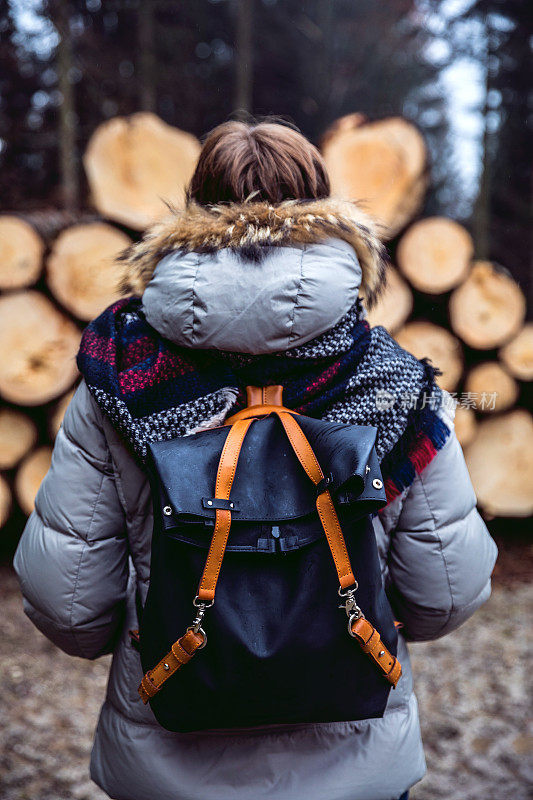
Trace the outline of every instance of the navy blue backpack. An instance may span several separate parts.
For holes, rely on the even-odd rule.
[[[383,715],[389,692],[400,679],[401,667],[397,659],[397,631],[383,586],[371,515],[387,503],[375,448],[376,428],[335,423],[304,417],[282,406],[282,386],[248,387],[248,407],[230,418],[222,427],[150,445],[149,471],[155,508],[150,583],[138,637],[144,677],[138,691],[164,728],[178,732],[367,719]]]

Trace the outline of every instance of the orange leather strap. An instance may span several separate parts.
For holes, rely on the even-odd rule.
[[[157,693],[165,682],[182,666],[191,660],[196,651],[204,645],[204,636],[199,632],[189,629],[180,639],[175,642],[167,655],[152,669],[145,674],[138,689],[139,694],[144,704]]]
[[[215,526],[207,559],[197,593],[200,601],[208,602],[213,600],[231,525],[231,510],[216,509]],[[217,473],[215,489],[215,498],[229,500],[238,460],[244,439],[253,419],[246,419],[235,422],[230,429],[222,451]]]
[[[144,704],[160,690],[163,685],[178,669],[189,661],[198,649],[205,645],[205,636],[200,630],[196,632],[191,626],[182,637],[173,644],[170,652],[151,670],[146,673],[138,689]],[[231,525],[231,510],[216,509],[215,525],[208,555],[198,592],[199,601],[208,602],[213,600]],[[215,488],[215,498],[229,500],[238,459],[245,436],[253,419],[237,421],[229,431],[222,451],[217,473]]]
[[[368,654],[382,672],[384,676],[392,685],[395,688],[402,673],[401,665],[397,658],[391,654],[382,642],[379,633],[369,621],[364,617],[360,617],[351,625],[351,634],[359,643],[363,651]]]
[[[326,490],[317,496],[316,506],[336,568],[340,585],[344,590],[356,583],[342,531],[330,492]],[[324,474],[308,441],[296,420],[290,413],[278,409],[274,411],[282,423],[290,443],[297,457],[308,476],[316,486],[324,479]]]
[[[279,385],[259,386],[246,386],[247,400],[247,406],[249,407],[257,405],[267,405],[282,406],[282,402],[283,386]]]

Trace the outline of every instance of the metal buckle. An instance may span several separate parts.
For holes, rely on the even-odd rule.
[[[196,615],[191,626],[186,629],[191,630],[202,635],[204,640],[202,644],[198,648],[199,651],[207,645],[207,635],[202,627],[203,620],[206,610],[214,605],[214,599],[208,602],[202,601],[197,594],[193,601],[193,605],[197,610]]]
[[[355,597],[355,593],[358,588],[358,582],[355,581],[354,585],[348,589],[343,589],[339,586],[338,595],[346,601],[338,606],[338,607],[345,610],[348,620],[347,626],[349,635],[355,638],[352,632],[352,625],[357,620],[364,617],[364,614],[358,605]]]

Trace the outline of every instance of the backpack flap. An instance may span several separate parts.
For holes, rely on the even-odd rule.
[[[274,415],[252,422],[243,444],[229,502],[235,524],[241,522],[267,524],[286,522],[316,515],[316,490],[299,463],[278,419]],[[180,528],[179,537],[199,537],[199,546],[209,546],[208,530],[212,528],[217,506],[227,501],[217,501],[214,497],[215,478],[221,453],[230,427],[221,427],[168,441],[149,444],[149,469],[157,502],[163,512],[161,516],[164,530]],[[379,509],[386,503],[381,475],[374,449],[376,431],[372,427],[344,425],[298,416],[298,421],[314,449],[324,474],[330,477],[330,485],[334,498],[344,506],[353,506],[354,515],[363,516]],[[192,527],[201,523],[208,531],[193,533]],[[232,544],[236,544],[236,530],[232,535]],[[322,535],[317,526],[316,536]],[[308,532],[304,540],[310,541]]]

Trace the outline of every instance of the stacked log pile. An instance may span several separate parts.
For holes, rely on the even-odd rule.
[[[413,125],[401,117],[369,122],[359,113],[340,119],[325,133],[321,144],[336,195],[359,200],[378,220],[393,259],[387,289],[369,316],[372,325],[382,324],[416,357],[428,357],[443,371],[438,382],[456,398],[456,426],[482,508],[492,516],[526,516],[533,512],[533,420],[524,406],[525,387],[533,378],[533,324],[524,324],[526,302],[518,285],[502,267],[474,260],[474,246],[468,231],[455,221],[437,216],[412,222],[422,209],[428,184],[428,159],[424,140]],[[0,216],[0,528],[14,519],[18,535],[24,516],[31,512],[37,488],[50,463],[52,444],[78,378],[75,358],[83,325],[118,297],[116,255],[150,223],[168,212],[165,202],[180,207],[201,146],[190,134],[171,128],[152,114],[137,114],[128,119],[115,118],[95,130],[84,157],[93,210],[77,216],[57,210]]]
[[[533,419],[527,408],[528,383],[533,379],[533,324],[525,324],[526,302],[520,287],[502,266],[475,260],[474,244],[468,231],[456,221],[441,217],[413,220],[422,207],[427,186],[427,158],[425,144],[415,126],[403,119],[392,118],[369,123],[360,113],[340,119],[323,136],[322,149],[332,181],[333,193],[359,202],[380,221],[394,263],[387,290],[368,317],[372,325],[383,324],[405,348],[418,357],[428,357],[443,371],[437,382],[452,395],[449,403],[456,407],[456,432],[462,444],[480,506],[488,516],[526,517],[533,514]]]

